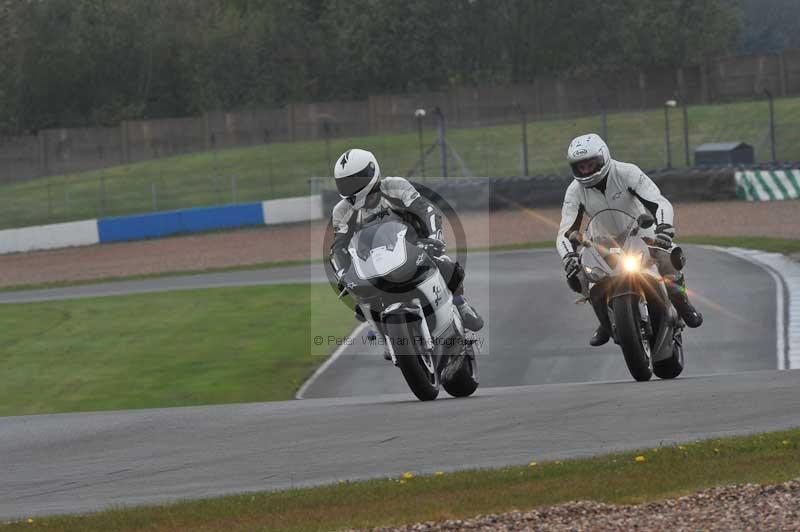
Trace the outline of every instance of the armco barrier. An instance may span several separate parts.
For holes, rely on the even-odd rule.
[[[742,170],[736,171],[735,176],[737,195],[742,199],[750,201],[765,201],[795,199],[800,198],[800,169],[755,169],[753,170]]]
[[[98,229],[96,220],[87,220],[42,226],[38,226],[4,230],[0,231],[0,254],[38,250],[90,245],[99,243]]]
[[[254,203],[219,207],[199,208],[111,218],[98,220],[97,224],[101,243],[116,242],[157,238],[184,233],[193,233],[258,225],[264,225],[264,216],[263,203]]]
[[[310,196],[280,199],[263,201],[263,217],[265,225],[288,223],[319,219],[323,218],[322,203],[322,198],[319,194]]]

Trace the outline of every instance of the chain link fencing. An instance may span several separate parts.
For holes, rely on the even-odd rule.
[[[246,147],[224,149],[213,147],[210,151],[161,158],[136,164],[7,184],[0,187],[0,229],[76,220],[206,206],[260,201],[276,198],[305,195],[318,190],[319,184],[309,178],[330,176],[337,157],[348,148],[359,147],[373,151],[380,162],[383,175],[401,175],[424,181],[431,179],[490,178],[521,176],[556,176],[568,180],[565,152],[572,137],[589,132],[600,133],[608,142],[613,158],[633,162],[648,171],[693,166],[695,148],[707,142],[740,141],[753,145],[757,163],[770,163],[774,160],[782,162],[800,161],[800,98],[774,99],[774,135],[771,128],[768,99],[716,105],[669,106],[645,111],[556,116],[546,120],[528,121],[525,107],[509,104],[506,115],[508,122],[474,127],[477,119],[471,117],[470,128],[448,123],[448,117],[426,110],[425,116],[408,116],[413,132],[382,135],[361,135],[355,124],[340,123],[321,128],[322,139],[303,142],[266,142]]]

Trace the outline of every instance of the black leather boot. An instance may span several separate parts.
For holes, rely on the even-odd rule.
[[[665,276],[665,283],[670,300],[678,313],[689,328],[698,328],[703,322],[703,316],[689,301],[685,285],[685,279],[682,274]]]
[[[595,347],[604,345],[609,341],[611,334],[611,326],[608,314],[607,307],[604,302],[591,299],[590,300],[592,307],[600,323],[598,327],[589,342],[591,346]]]
[[[610,333],[608,331],[603,325],[599,325],[589,342],[591,346],[601,346],[605,344],[609,341],[610,337]]]

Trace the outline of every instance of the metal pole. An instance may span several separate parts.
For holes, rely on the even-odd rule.
[[[447,170],[447,150],[445,132],[445,120],[444,115],[440,108],[436,107],[434,111],[437,117],[438,125],[438,133],[439,137],[438,140],[440,148],[440,158],[442,174],[442,177],[446,178],[448,177]]]
[[[683,118],[683,129],[684,143],[685,159],[686,167],[691,167],[691,164],[689,148],[689,137],[688,114],[688,106],[685,98],[681,98],[681,103]]]
[[[768,99],[769,113],[770,140],[772,161],[773,163],[777,162],[776,151],[775,125],[774,116],[774,111],[773,96],[769,90],[764,90],[765,93]]]
[[[232,174],[231,179],[231,187],[232,199],[232,203],[235,204],[237,203],[237,187],[236,176]]]
[[[155,182],[151,183],[151,191],[152,209],[153,211],[157,211],[157,187]]]
[[[421,176],[425,176],[426,173],[425,168],[425,161],[423,141],[423,119],[425,115],[424,109],[418,109],[415,114],[417,120],[418,132],[418,142],[419,146],[420,160]]]
[[[529,174],[528,153],[527,128],[527,122],[525,110],[522,106],[518,105],[518,107],[520,114],[522,134],[522,144],[523,166],[523,176],[527,178]]]
[[[270,199],[274,199],[275,195],[274,191],[273,174],[273,160],[271,155],[270,154],[269,161],[269,174],[268,174],[270,193]]]
[[[323,121],[323,128],[325,144],[325,164],[326,166],[325,175],[331,175],[330,172],[333,165],[331,164],[330,145],[330,125],[328,121]]]
[[[48,211],[48,219],[49,221],[52,217],[52,196],[51,185],[49,182],[47,185]]]
[[[672,169],[671,152],[670,141],[669,118],[669,107],[665,105],[664,107],[665,125],[665,138],[666,160],[666,169]]]
[[[214,172],[216,176],[220,176],[218,162],[218,157],[216,143],[216,137],[214,132],[212,132],[210,137],[210,141],[213,153],[213,162]]]
[[[608,136],[607,113],[604,107],[601,111],[601,127],[602,137],[607,144],[609,141]]]
[[[104,216],[106,212],[106,196],[105,183],[105,179],[102,175],[100,178],[100,183],[101,205],[101,212]]]

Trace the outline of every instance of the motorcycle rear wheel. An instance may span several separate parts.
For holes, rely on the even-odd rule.
[[[398,365],[410,389],[419,400],[424,401],[434,400],[438,396],[440,384],[434,361],[430,361],[433,368],[432,373],[425,362],[424,358],[423,346],[419,345],[416,339],[421,338],[418,321],[409,322],[393,321],[385,324],[388,335],[392,342]]]
[[[623,295],[614,299],[612,305],[617,337],[630,373],[636,381],[648,381],[652,378],[651,361],[647,339],[643,336],[638,305],[638,297],[631,295]]]

